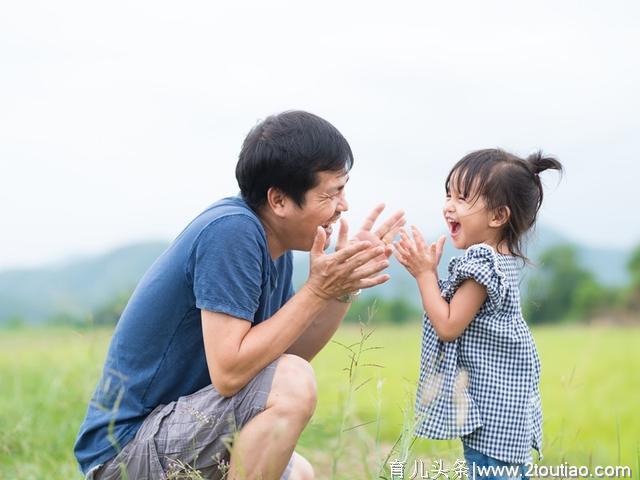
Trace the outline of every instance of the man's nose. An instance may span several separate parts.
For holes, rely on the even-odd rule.
[[[340,196],[340,200],[336,209],[340,212],[344,212],[348,211],[349,207],[348,203],[344,194]]]

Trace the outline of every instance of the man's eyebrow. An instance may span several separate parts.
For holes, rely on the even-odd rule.
[[[342,184],[338,187],[337,188],[338,190],[343,189],[348,182],[350,178],[347,174],[346,178]]]
[[[345,183],[341,183],[328,189],[329,192],[337,192],[343,189],[348,181],[349,181],[349,177],[347,176],[345,181],[343,182]]]

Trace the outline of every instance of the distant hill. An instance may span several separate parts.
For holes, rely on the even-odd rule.
[[[81,318],[100,308],[117,297],[130,292],[144,273],[153,262],[169,245],[164,242],[151,242],[125,246],[104,254],[35,269],[11,270],[0,272],[0,324],[19,317],[29,323],[41,323],[58,315],[69,315]],[[624,284],[627,280],[625,265],[630,252],[625,250],[587,247],[577,244],[577,248],[584,266],[593,272],[602,283],[609,285]],[[365,293],[364,297],[373,294],[387,298],[402,297],[419,306],[419,296],[413,279],[396,261],[392,261],[389,271],[392,277],[391,281]],[[540,228],[531,242],[529,253],[530,258],[535,261],[541,251],[555,244],[569,242],[560,233],[548,228]],[[294,284],[298,287],[306,280],[308,269],[308,253],[294,252]],[[450,244],[446,247],[444,259],[441,264],[441,274],[445,273],[449,258],[461,252],[453,250]],[[526,290],[526,275],[522,290]]]
[[[9,270],[0,272],[0,324],[12,318],[19,318],[29,323],[40,323],[57,315],[67,315],[82,317],[112,300],[115,296],[130,292],[147,269],[168,245],[163,242],[148,242],[123,247],[104,254],[47,267],[21,270]]]

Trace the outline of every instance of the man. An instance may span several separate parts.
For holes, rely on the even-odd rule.
[[[313,468],[293,448],[315,409],[316,389],[313,371],[309,362],[334,334],[357,291],[386,282],[389,276],[381,273],[388,265],[390,250],[386,245],[405,222],[401,211],[392,216],[374,234],[371,230],[383,207],[376,207],[354,239],[347,241],[347,224],[342,218],[335,253],[325,254],[333,226],[348,208],[344,190],[354,158],[346,140],[329,122],[307,112],[292,111],[269,117],[250,131],[243,144],[236,170],[241,196],[218,201],[194,219],[151,267],[137,286],[114,332],[103,371],[75,445],[75,454],[86,477],[100,480],[162,478],[171,471],[196,468],[206,479],[226,474],[228,479],[248,478],[301,480],[313,478]],[[296,294],[291,286],[292,250],[310,251],[310,272],[307,281]]]

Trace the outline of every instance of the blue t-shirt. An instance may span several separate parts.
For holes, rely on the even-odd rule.
[[[211,383],[205,356],[201,323],[201,309],[228,314],[256,324],[269,318],[292,296],[292,253],[287,252],[274,261],[270,258],[265,231],[259,219],[239,196],[218,201],[193,220],[143,276],[128,303],[116,327],[108,352],[101,378],[94,393],[74,447],[75,454],[83,473],[115,456],[117,452],[108,437],[108,424],[113,423],[113,433],[118,445],[123,446],[134,437],[145,418],[154,408],[195,392]]]

